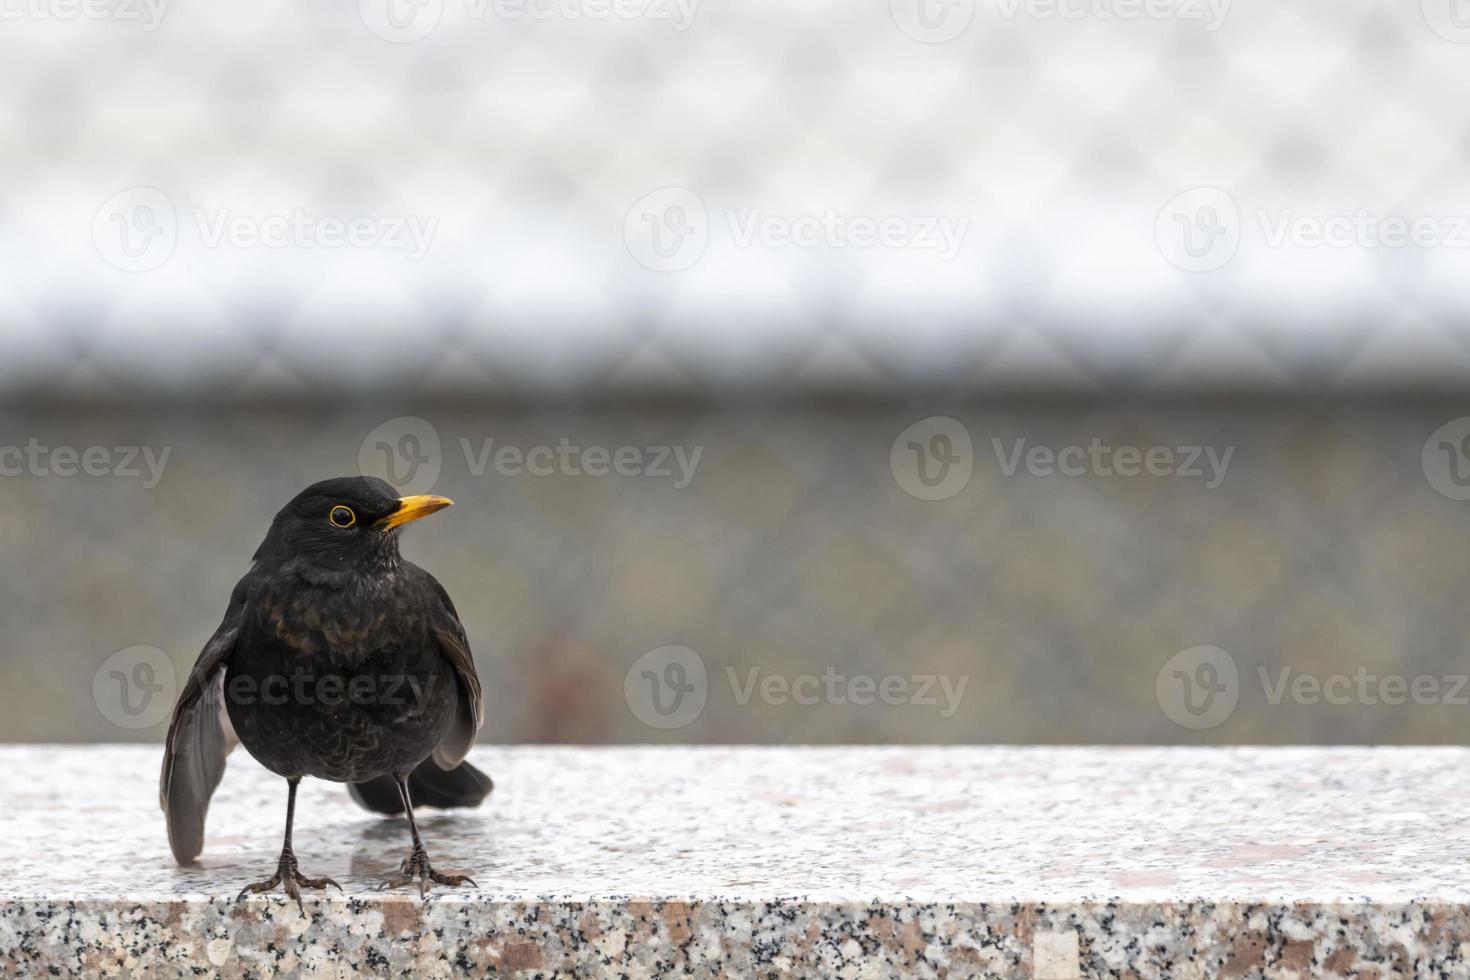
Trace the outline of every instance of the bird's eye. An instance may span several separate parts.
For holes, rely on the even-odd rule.
[[[352,527],[358,520],[353,510],[345,506],[339,505],[332,508],[329,518],[332,524],[337,528],[344,529]]]

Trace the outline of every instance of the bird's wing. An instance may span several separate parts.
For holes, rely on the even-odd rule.
[[[169,725],[160,777],[160,804],[165,813],[170,845],[177,862],[182,865],[192,862],[202,849],[205,820],[210,799],[224,772],[226,757],[237,742],[223,703],[224,665],[233,651],[242,620],[244,591],[242,582],[237,588],[223,621],[202,651],[184,685]]]
[[[420,569],[437,599],[431,612],[432,629],[441,651],[452,668],[460,688],[460,698],[454,722],[448,734],[431,756],[441,769],[452,769],[460,764],[474,743],[484,715],[483,694],[466,634],[452,602],[444,588],[428,573]]]

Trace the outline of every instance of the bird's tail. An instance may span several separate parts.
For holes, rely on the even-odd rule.
[[[441,808],[465,808],[478,806],[493,790],[493,782],[489,776],[466,761],[451,770],[442,769],[431,759],[426,759],[410,774],[408,782],[410,798],[415,808],[426,806]],[[396,784],[391,777],[384,775],[365,782],[349,784],[349,791],[354,800],[368,810],[388,815],[402,814],[403,810]]]

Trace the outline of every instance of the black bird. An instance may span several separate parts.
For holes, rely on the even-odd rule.
[[[430,574],[399,555],[399,528],[452,504],[440,496],[402,497],[383,480],[360,477],[327,480],[307,488],[278,513],[248,572],[235,587],[221,625],[202,651],[181,692],[167,737],[160,781],[160,799],[174,856],[181,865],[191,863],[201,851],[208,803],[223,774],[226,756],[238,740],[257,761],[289,782],[285,834],[277,869],[271,878],[245,886],[239,897],[281,886],[301,906],[300,888],[339,887],[334,880],[302,876],[291,846],[296,790],[303,775],[349,783],[352,796],[366,808],[386,814],[407,813],[413,851],[383,888],[418,882],[422,896],[429,881],[447,885],[474,884],[464,875],[440,873],[431,866],[413,816],[414,805],[475,806],[493,789],[490,778],[463,760],[483,720],[482,692],[464,629],[446,591]]]

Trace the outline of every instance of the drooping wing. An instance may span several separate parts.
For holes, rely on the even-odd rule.
[[[484,715],[483,694],[466,634],[451,599],[441,585],[428,573],[420,570],[438,600],[431,613],[432,629],[441,651],[452,668],[460,688],[460,698],[454,722],[448,734],[432,754],[433,761],[442,769],[452,769],[460,764],[474,743]]]
[[[160,804],[165,813],[171,850],[180,865],[191,863],[202,850],[206,815],[211,797],[222,777],[227,755],[237,742],[223,703],[224,666],[233,651],[243,613],[245,588],[243,581],[236,588],[223,622],[203,649],[187,679],[174,710],[166,741],[160,777]]]

